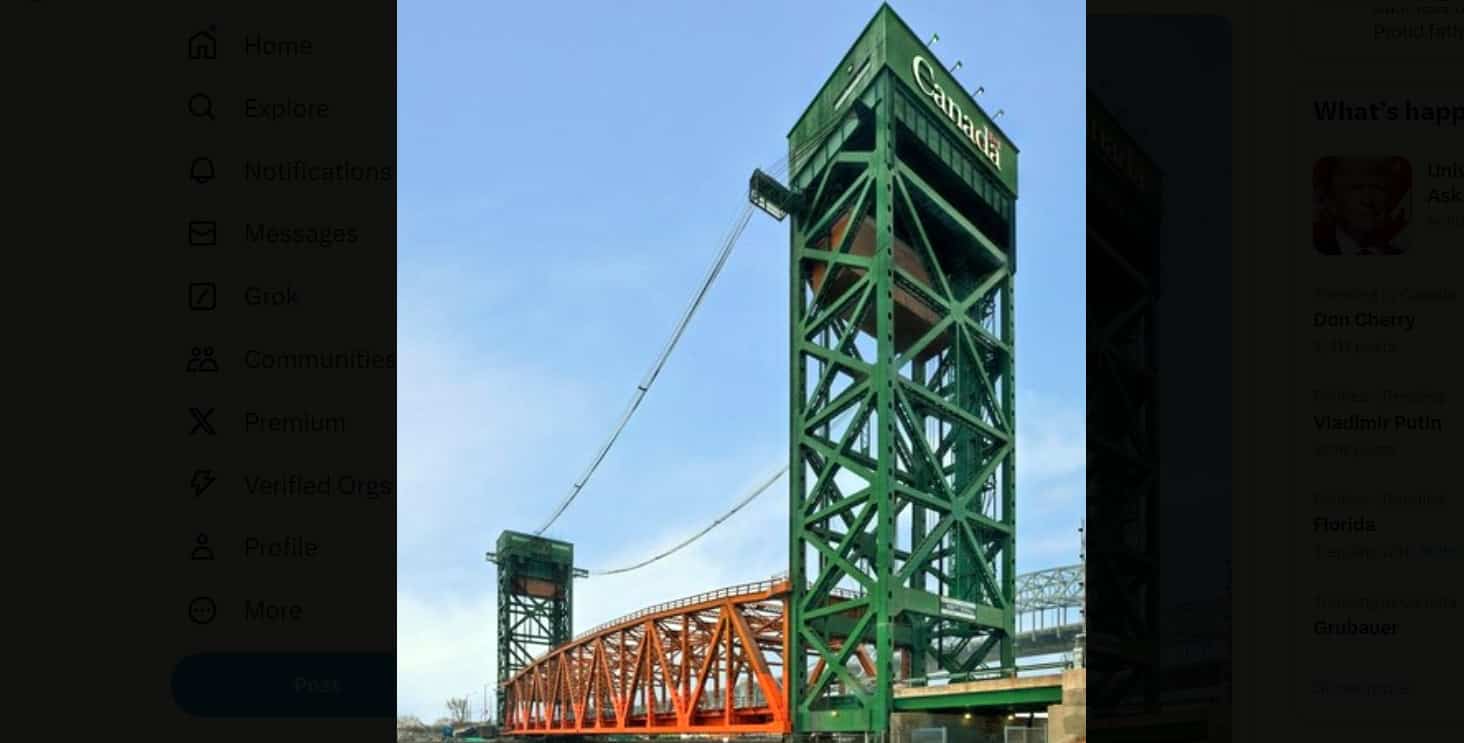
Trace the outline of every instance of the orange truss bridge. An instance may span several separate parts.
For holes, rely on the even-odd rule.
[[[791,585],[784,579],[739,585],[651,607],[595,628],[538,659],[510,679],[503,689],[507,709],[503,729],[511,734],[786,734],[791,731],[787,691],[783,684],[783,669],[788,666],[786,602]],[[873,666],[859,647],[855,654],[867,674],[873,676]],[[814,666],[814,678],[824,669]]]
[[[788,667],[786,604],[792,587],[784,576],[765,581],[744,584],[653,606],[586,631],[536,660],[507,680],[501,692],[506,703],[503,731],[512,734],[789,734],[791,727],[783,670]],[[1083,606],[1082,565],[1071,565],[1018,576],[1018,643],[1021,656],[1049,655],[1070,649],[1083,626],[1066,612]],[[850,662],[848,682],[869,685],[876,676],[875,666],[862,645],[842,653]],[[811,652],[805,662],[813,661],[806,684],[814,686],[827,668],[822,658]],[[857,624],[862,608],[840,613],[849,628]],[[859,598],[855,593],[836,587],[830,596],[843,600]],[[841,650],[843,636],[835,629],[832,650]]]

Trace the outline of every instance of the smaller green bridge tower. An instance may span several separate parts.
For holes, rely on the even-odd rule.
[[[487,559],[498,566],[498,638],[497,679],[500,686],[540,655],[570,640],[572,636],[572,600],[573,578],[582,573],[573,567],[573,547],[571,543],[513,531],[503,531],[498,539],[496,551],[487,553]],[[503,695],[498,695],[497,720],[504,720]]]

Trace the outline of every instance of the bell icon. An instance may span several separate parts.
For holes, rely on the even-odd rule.
[[[207,157],[196,157],[192,162],[190,169],[190,178],[196,183],[201,184],[205,184],[212,180],[215,176],[215,170],[214,165],[211,159]]]

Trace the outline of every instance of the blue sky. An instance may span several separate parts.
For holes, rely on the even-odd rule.
[[[543,522],[617,418],[743,205],[748,174],[783,155],[787,131],[879,5],[875,2],[753,2],[491,3],[465,2],[403,3],[399,9],[398,580],[399,712],[432,720],[445,714],[444,699],[472,692],[475,709],[494,674],[494,572],[482,556],[503,528],[531,531]],[[1076,563],[1083,498],[1084,22],[1081,3],[899,2],[894,8],[920,35],[941,34],[934,50],[946,64],[964,60],[957,79],[986,88],[982,105],[1007,110],[1001,124],[1023,152],[1018,218],[1019,570]],[[593,569],[618,567],[673,544],[703,526],[787,458],[787,227],[758,214],[628,431],[578,500],[549,533],[575,543],[578,564]],[[575,625],[582,628],[662,600],[767,576],[786,568],[786,485],[779,485],[695,546],[640,572],[578,582]]]

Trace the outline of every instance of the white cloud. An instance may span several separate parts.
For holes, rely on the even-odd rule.
[[[1019,489],[1018,522],[1048,521],[1055,516],[1070,516],[1080,519],[1085,508],[1085,483],[1080,477],[1070,477],[1059,480],[1040,481]]]
[[[525,504],[507,495],[506,479],[527,478],[533,463],[549,451],[552,434],[584,396],[582,387],[540,371],[484,362],[448,343],[417,340],[399,343],[398,426],[398,543],[402,590],[397,593],[398,714],[413,714],[429,722],[445,715],[444,700],[472,692],[472,707],[479,709],[484,684],[496,680],[496,606],[491,567],[482,563],[481,553],[492,537],[463,525],[481,523]],[[464,553],[464,563],[483,575],[466,590],[427,592],[413,585],[424,573],[402,570],[400,563],[420,559],[452,562],[442,551],[455,549]]]
[[[1024,573],[1059,566],[1077,564],[1081,559],[1081,539],[1077,531],[1079,517],[1075,516],[1070,523],[1064,523],[1062,529],[1049,529],[1031,535],[1024,530],[1019,536],[1017,573]]]
[[[782,479],[746,508],[696,542],[669,557],[639,570],[614,576],[597,576],[578,584],[576,626],[588,627],[657,603],[680,598],[739,583],[764,580],[786,569],[786,479]],[[654,540],[629,542],[600,568],[614,568],[630,565],[674,546],[705,526],[726,508],[720,506],[698,521],[687,520],[655,535]],[[728,505],[747,490],[727,489]]]
[[[493,660],[496,656],[496,596],[490,593],[466,599],[447,597],[426,598],[399,591],[397,595],[397,715],[414,715],[428,722],[447,715],[445,702],[448,698],[469,695],[473,711],[481,708],[484,683],[492,684],[496,678]]]
[[[584,385],[545,369],[511,364],[467,352],[449,341],[419,340],[399,343],[397,405],[398,539],[437,538],[431,532],[457,521],[453,508],[474,507],[481,513],[485,504],[524,508],[523,499],[511,499],[505,492],[526,481],[553,459],[553,440],[576,430],[588,391]]]
[[[1017,463],[1019,482],[1023,485],[1077,475],[1081,476],[1086,466],[1086,421],[1081,403],[1075,405],[1056,400],[1029,390],[1021,390],[1018,395],[1017,407],[1018,429],[1017,445],[1018,449]]]

